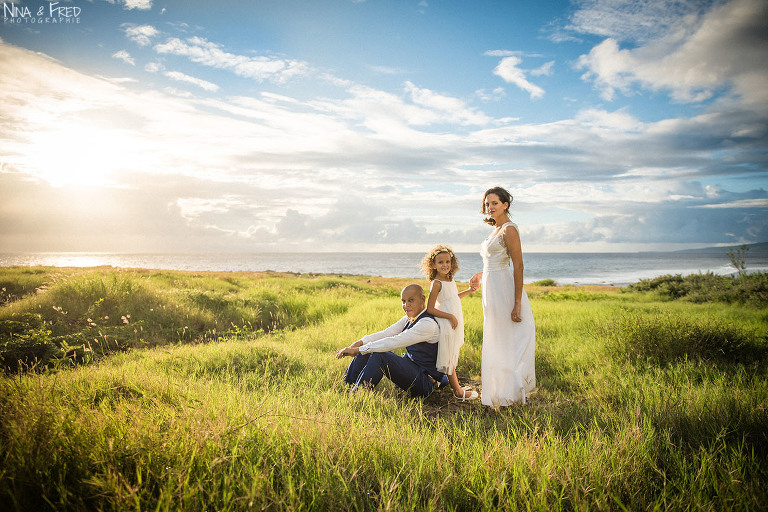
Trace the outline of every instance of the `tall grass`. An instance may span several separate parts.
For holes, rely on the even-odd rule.
[[[645,294],[589,290],[589,301],[567,293],[546,300],[546,290],[530,289],[537,326],[537,391],[526,404],[495,412],[476,403],[454,401],[447,389],[422,400],[412,399],[385,380],[374,390],[349,395],[340,378],[349,360],[335,360],[335,351],[368,331],[380,328],[402,315],[395,295],[402,283],[343,277],[343,288],[323,284],[324,277],[264,276],[258,286],[235,274],[230,292],[218,277],[207,285],[216,293],[231,293],[241,298],[268,290],[281,300],[295,292],[296,309],[318,308],[326,313],[305,316],[303,325],[221,337],[203,343],[166,345],[117,353],[94,362],[40,372],[7,374],[0,382],[0,443],[0,508],[12,510],[579,510],[759,510],[768,507],[767,381],[763,351],[768,324],[762,311],[744,306],[661,302]],[[663,359],[653,357],[664,343],[640,347],[639,334],[654,329],[670,343],[690,331],[728,334],[727,325],[727,319],[755,351],[745,365],[736,350],[723,360],[702,349]],[[479,295],[463,299],[467,336],[458,366],[461,380],[479,386],[482,320]],[[185,304],[190,290],[210,277],[172,279],[164,273],[165,285],[154,284],[174,306]],[[343,311],[321,304],[344,303]]]
[[[768,362],[768,343],[764,334],[755,329],[748,330],[730,320],[708,318],[704,319],[692,319],[685,315],[669,313],[654,314],[635,312],[616,316],[609,321],[602,324],[602,329],[606,337],[615,341],[611,347],[635,360],[643,361],[647,360],[659,364],[669,364],[676,361],[688,359],[737,364],[763,363]]]
[[[177,343],[208,341],[222,336],[243,335],[302,327],[342,313],[350,306],[350,291],[372,296],[393,293],[389,285],[380,288],[343,278],[316,277],[309,280],[287,275],[280,279],[270,274],[214,273],[205,274],[147,271],[119,271],[108,269],[42,271],[13,268],[0,270],[0,286],[8,292],[9,302],[0,311],[0,366],[13,370],[20,366],[47,365],[57,360],[86,361],[117,351]]]

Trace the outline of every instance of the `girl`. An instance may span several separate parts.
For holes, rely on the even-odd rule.
[[[453,277],[459,268],[458,260],[453,252],[448,246],[438,245],[425,255],[421,264],[422,271],[431,282],[429,296],[427,304],[427,312],[435,317],[440,327],[440,337],[438,346],[437,369],[448,375],[448,380],[455,396],[463,401],[478,398],[478,392],[470,391],[460,386],[455,371],[461,346],[464,342],[463,314],[460,299],[476,290],[473,286],[459,293]]]

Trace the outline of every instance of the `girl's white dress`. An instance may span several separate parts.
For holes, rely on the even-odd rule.
[[[522,293],[521,322],[512,322],[511,315],[514,304],[514,277],[503,236],[503,232],[507,225],[517,226],[510,222],[504,224],[499,232],[486,238],[481,245],[481,254],[484,265],[482,277],[482,302],[484,317],[481,368],[481,379],[482,383],[481,404],[495,407],[506,406],[516,402],[525,401],[525,396],[534,391],[536,386],[534,361],[535,343],[535,325],[532,311],[525,289]]]
[[[444,281],[440,280],[441,288],[436,299],[435,308],[441,311],[452,314],[457,318],[458,322],[456,329],[452,328],[450,320],[436,317],[440,331],[436,366],[439,371],[449,375],[453,373],[458,361],[460,349],[464,342],[464,325],[461,301],[455,281]]]

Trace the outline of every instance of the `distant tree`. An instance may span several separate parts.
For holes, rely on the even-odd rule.
[[[731,265],[735,267],[740,277],[746,270],[745,258],[746,253],[749,249],[746,245],[742,245],[740,248],[734,251],[733,249],[729,249],[728,254],[731,264]]]

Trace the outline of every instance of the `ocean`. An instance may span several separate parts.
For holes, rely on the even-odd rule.
[[[279,272],[368,275],[387,277],[422,278],[419,268],[422,253],[389,253],[337,252],[333,253],[229,253],[161,254],[83,253],[50,253],[0,254],[0,266],[33,265],[69,267],[111,266],[121,268],[142,268],[195,271],[274,271]],[[710,271],[717,274],[727,275],[735,272],[724,247],[697,251],[625,253],[524,253],[524,282],[529,283],[544,279],[553,279],[560,285],[604,285],[623,286],[640,280],[667,274],[692,274]],[[473,274],[482,270],[482,261],[478,253],[457,253],[461,267],[456,277],[457,281],[468,281]],[[768,271],[768,251],[748,251],[745,259],[747,271]]]

